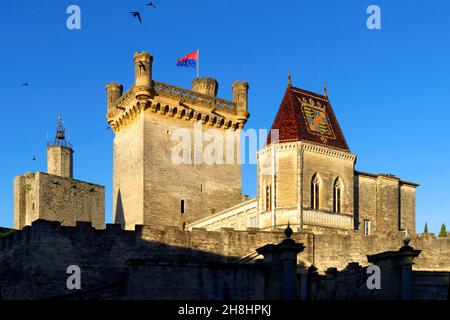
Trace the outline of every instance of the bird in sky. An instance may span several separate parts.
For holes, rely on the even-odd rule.
[[[142,68],[145,72],[146,70],[146,68],[142,61],[139,61],[139,65],[141,69]]]
[[[30,87],[29,86],[29,85],[27,81],[26,80],[23,84],[22,82],[22,86]]]
[[[36,161],[36,157],[34,156],[32,160],[32,161]]]
[[[156,8],[156,6],[152,3],[154,2],[150,2],[145,5],[151,7]]]
[[[142,22],[142,18],[141,20],[140,12],[138,11],[133,11],[129,12],[131,13],[134,18],[135,18],[137,17],[141,24]]]

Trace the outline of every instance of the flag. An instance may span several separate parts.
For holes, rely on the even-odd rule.
[[[198,56],[198,51],[194,51],[181,58],[177,60],[177,66],[190,67],[195,67],[197,66]]]

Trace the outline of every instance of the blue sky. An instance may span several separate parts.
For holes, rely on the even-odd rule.
[[[358,155],[357,170],[375,173],[393,173],[406,180],[421,183],[417,195],[417,230],[422,231],[424,223],[428,221],[430,231],[437,233],[442,222],[450,225],[449,119],[450,115],[450,40],[450,2],[446,0],[422,1],[342,1],[292,0],[262,1],[154,0],[157,9],[145,8],[146,1],[128,0],[91,1],[87,0],[1,0],[0,6],[0,95],[2,120],[0,144],[0,226],[13,226],[13,177],[29,171],[46,171],[46,135],[53,137],[57,115],[63,114],[70,141],[75,147],[75,178],[106,185],[106,220],[111,223],[112,147],[113,133],[106,130],[105,113],[106,109],[105,84],[111,81],[121,82],[127,89],[133,82],[132,54],[136,51],[148,50],[154,57],[153,79],[188,88],[196,70],[176,67],[176,59],[198,48],[201,52],[201,75],[213,77],[219,81],[219,96],[230,99],[232,81],[247,80],[250,84],[249,105],[251,116],[247,128],[269,128],[285,91],[288,69],[292,72],[293,85],[322,93],[324,79],[328,82],[329,97],[351,150]],[[371,4],[380,5],[382,15],[382,30],[366,29],[366,9]],[[81,7],[81,30],[69,31],[66,27],[66,9],[72,3]],[[243,192],[252,196],[256,194],[256,166],[245,165],[243,172]],[[140,10],[144,22],[140,25],[128,12]],[[29,81],[30,87],[21,87],[23,81]]]

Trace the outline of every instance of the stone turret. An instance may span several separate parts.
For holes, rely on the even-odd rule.
[[[153,57],[147,52],[137,52],[134,54],[135,72],[135,86],[137,89],[136,97],[139,99],[149,98],[151,89],[152,81],[152,67]]]
[[[237,120],[242,122],[242,124],[246,122],[249,116],[248,109],[248,92],[249,86],[247,82],[235,81],[232,86],[233,98],[233,103],[234,101],[237,105]]]
[[[120,84],[113,82],[106,84],[107,96],[107,105],[108,113],[112,112],[114,108],[114,103],[122,96],[123,90],[123,86]]]
[[[70,144],[66,140],[64,127],[62,125],[62,119],[59,115],[57,130],[54,142],[48,145],[47,150],[47,172],[50,174],[66,178],[73,178],[73,150]]]
[[[218,83],[215,79],[211,78],[205,78],[197,78],[192,81],[192,90],[195,92],[215,97],[217,96],[218,88]]]

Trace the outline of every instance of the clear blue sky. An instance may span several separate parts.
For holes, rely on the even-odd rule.
[[[132,54],[136,51],[148,50],[154,57],[153,78],[160,81],[188,88],[196,70],[176,67],[176,59],[200,47],[202,75],[216,78],[220,85],[219,95],[230,99],[232,80],[247,80],[250,84],[250,119],[247,127],[270,128],[286,86],[288,69],[292,72],[293,85],[322,93],[324,80],[328,81],[329,95],[336,114],[352,151],[358,155],[357,169],[374,173],[390,173],[421,184],[417,193],[417,230],[422,231],[426,220],[431,231],[437,233],[442,222],[450,226],[449,120],[450,116],[450,2],[446,0],[422,1],[342,1],[292,0],[262,1],[154,0],[157,9],[145,8],[146,0],[113,0],[103,1],[81,0],[0,0],[0,94],[2,123],[0,145],[0,226],[13,226],[13,177],[28,171],[46,171],[46,133],[53,137],[57,113],[63,114],[70,139],[75,148],[75,178],[106,185],[106,222],[111,222],[112,149],[113,133],[106,130],[105,112],[106,108],[105,83],[112,81],[121,82],[127,89],[133,82]],[[79,32],[66,29],[66,9],[71,3],[81,6],[82,28]],[[382,11],[382,29],[373,31],[366,28],[366,10],[369,4],[378,4]],[[254,197],[256,188],[255,166],[245,166],[243,173],[243,191]],[[143,23],[139,24],[130,14],[132,10],[141,10]],[[30,88],[20,86],[23,81],[29,81]]]

